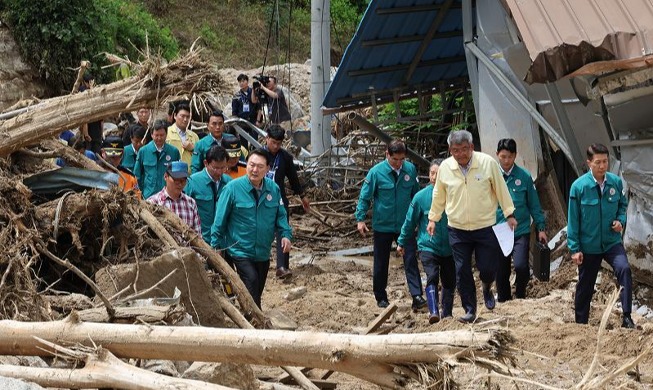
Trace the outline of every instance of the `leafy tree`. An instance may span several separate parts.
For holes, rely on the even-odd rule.
[[[153,18],[140,6],[132,4],[125,0],[0,0],[0,10],[6,19],[19,46],[23,58],[34,66],[55,94],[68,92],[74,81],[76,74],[72,69],[78,66],[81,59],[89,60],[93,65],[92,72],[100,82],[110,82],[115,74],[113,70],[100,70],[106,62],[101,53],[106,52],[126,55],[132,60],[138,60],[140,51],[145,49],[145,35],[149,36],[150,47],[156,51],[158,47],[166,58],[170,58],[178,53],[178,45],[169,30],[160,28]]]

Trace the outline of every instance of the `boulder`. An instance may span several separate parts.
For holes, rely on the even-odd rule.
[[[252,369],[249,365],[244,365],[229,363],[218,363],[194,362],[182,375],[183,378],[199,380],[212,383],[244,390],[258,390],[260,386],[256,377]]]

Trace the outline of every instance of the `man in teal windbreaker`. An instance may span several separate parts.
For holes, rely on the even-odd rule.
[[[622,326],[626,328],[636,328],[631,316],[632,300],[632,276],[626,253],[622,241],[622,232],[626,224],[627,195],[621,180],[617,175],[607,172],[609,164],[609,149],[601,144],[592,144],[587,151],[587,161],[590,171],[577,179],[571,186],[569,199],[567,240],[572,259],[578,265],[579,276],[575,294],[575,322],[585,324],[589,321],[590,304],[597,276],[602,260],[606,261],[612,268],[619,284],[622,288],[620,298],[623,314]]]
[[[232,180],[228,175],[224,174],[227,168],[227,152],[221,145],[213,145],[204,155],[204,168],[200,171],[192,174],[189,178],[185,188],[185,193],[196,201],[200,217],[202,234],[204,240],[209,244],[211,243],[211,230],[215,216],[217,202],[227,183]]]
[[[388,144],[386,152],[386,159],[372,167],[366,177],[362,186],[355,215],[357,222],[357,229],[363,237],[369,230],[365,222],[366,215],[372,200],[374,201],[372,225],[374,231],[373,236],[374,255],[373,274],[373,290],[378,306],[383,308],[389,305],[386,289],[387,285],[390,253],[392,242],[398,238],[412,198],[420,189],[417,179],[417,170],[412,163],[405,161],[406,153],[405,144],[401,141],[395,140]],[[427,305],[422,295],[422,288],[416,254],[416,242],[413,234],[413,238],[408,238],[404,246],[404,268],[410,293],[413,298],[412,305],[413,310],[417,310]]]
[[[417,228],[417,244],[419,256],[427,276],[425,291],[429,310],[429,324],[437,323],[441,318],[452,317],[453,302],[456,279],[455,266],[449,241],[447,215],[443,212],[441,220],[436,223],[437,234],[430,236],[426,229],[429,221],[428,216],[431,206],[433,190],[439,167],[438,163],[434,161],[430,164],[429,175],[429,185],[416,194],[411,203],[397,243],[398,243],[397,252],[403,256],[404,248],[408,238],[414,236]],[[439,312],[438,279],[442,281],[442,313]]]
[[[543,243],[547,242],[545,219],[534,183],[529,172],[514,163],[517,156],[517,145],[514,139],[507,138],[499,140],[497,148],[497,155],[503,176],[505,180],[515,207],[514,215],[518,223],[514,233],[514,247],[511,255],[500,259],[497,269],[496,284],[499,303],[512,299],[512,295],[510,283],[511,265],[511,256],[514,263],[516,277],[515,282],[515,296],[519,299],[526,298],[526,289],[530,277],[529,256],[531,215],[538,231],[537,240]],[[501,223],[506,221],[500,205],[497,211],[497,223]]]
[[[143,195],[143,199],[147,199],[152,195],[162,190],[165,187],[164,174],[167,168],[172,162],[180,160],[180,155],[178,150],[174,147],[166,143],[167,129],[168,125],[165,120],[157,120],[152,130],[152,141],[139,149],[134,168],[134,174],[138,180],[138,183]]]
[[[238,273],[257,305],[261,308],[261,298],[268,272],[270,261],[270,248],[277,229],[281,236],[282,249],[286,254],[290,251],[292,237],[279,187],[270,179],[265,177],[269,166],[268,153],[262,150],[254,150],[247,156],[247,175],[233,180],[226,185],[218,200],[217,210],[211,233],[211,246],[217,249],[225,248],[227,260],[231,260],[235,266]]]
[[[224,115],[222,111],[213,111],[210,116],[207,127],[209,134],[196,143],[193,152],[191,166],[191,173],[200,172],[204,167],[204,163],[207,151],[213,146],[218,145],[222,146],[222,142],[223,138],[233,140],[237,139],[234,135],[224,133]]]

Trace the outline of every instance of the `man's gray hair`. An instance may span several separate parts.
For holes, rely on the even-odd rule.
[[[466,142],[466,143],[473,144],[473,136],[469,131],[465,130],[457,130],[455,131],[451,131],[447,139],[447,142],[449,146],[455,145],[459,145]]]

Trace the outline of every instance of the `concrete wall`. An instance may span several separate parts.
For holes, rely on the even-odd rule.
[[[40,82],[37,73],[21,59],[18,47],[11,34],[8,28],[4,23],[0,22],[0,112],[5,110],[20,100],[35,97],[43,97],[45,90],[44,86]]]

